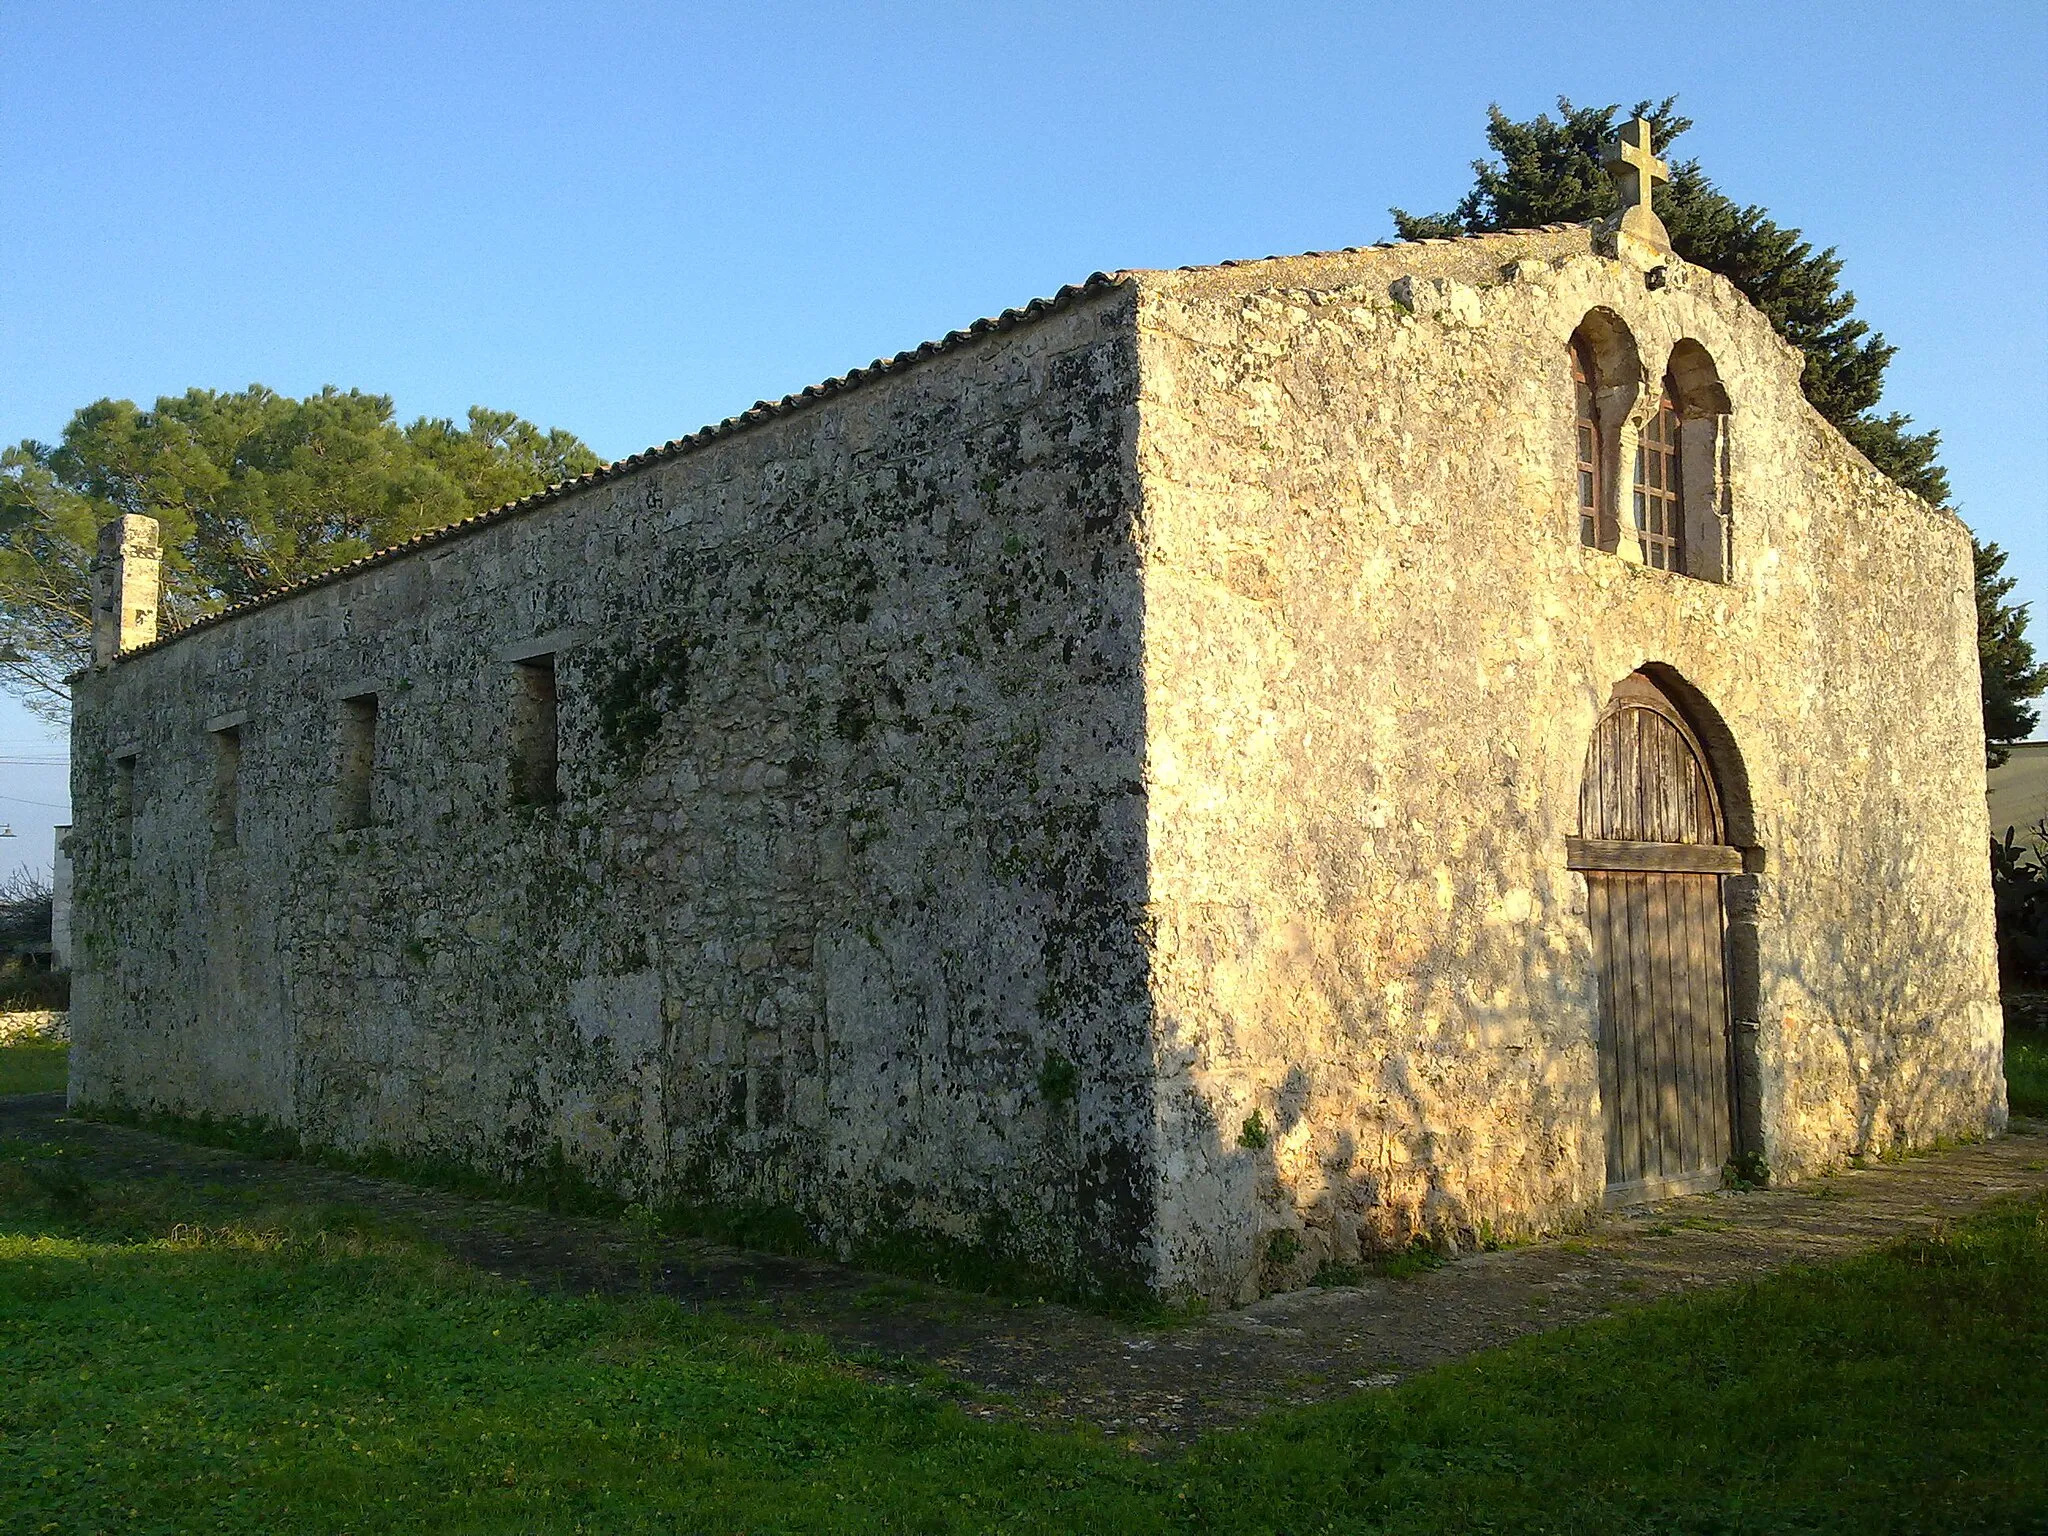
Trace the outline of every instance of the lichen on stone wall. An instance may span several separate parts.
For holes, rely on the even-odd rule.
[[[665,719],[688,704],[692,642],[686,633],[674,633],[631,647],[619,640],[597,648],[581,662],[583,672],[593,680],[592,698],[596,727],[606,746],[614,771],[629,775],[637,771],[657,739]]]
[[[1209,1292],[1301,1283],[1320,1266],[1419,1240],[1454,1247],[1575,1220],[1604,1188],[1592,973],[1582,880],[1563,867],[1589,731],[1615,682],[1659,663],[1717,709],[1746,760],[1765,857],[1759,935],[1765,1056],[1761,1132],[1775,1170],[1822,1165],[1862,1138],[1915,1140],[1998,1122],[1984,1016],[1994,1010],[1981,887],[1965,542],[1958,526],[1864,471],[1798,395],[1797,360],[1724,281],[1674,264],[1662,286],[1563,231],[1144,276],[1139,311],[1147,555],[1149,821],[1165,1157],[1188,1171],[1162,1198],[1162,1270]],[[1728,395],[1734,566],[1721,581],[1678,577],[1578,543],[1567,339],[1595,311],[1626,325],[1650,382],[1677,356],[1709,356]],[[1256,1146],[1234,1130],[1256,1116],[1274,1133]],[[1292,1234],[1285,1265],[1262,1233]]]
[[[986,357],[954,356],[434,550],[202,632],[115,670],[81,711],[88,732],[118,720],[161,785],[136,823],[133,893],[93,866],[90,933],[111,974],[88,1094],[272,1117],[323,1143],[469,1161],[505,1177],[540,1177],[555,1158],[637,1198],[787,1211],[827,1242],[871,1243],[899,1231],[985,1248],[1066,1276],[1146,1273],[1144,1210],[1126,1191],[1096,1209],[1075,1194],[1092,1165],[1136,1166],[1102,1147],[1142,1145],[1144,1117],[1132,1094],[1140,947],[1115,943],[1113,906],[1050,916],[1067,885],[991,872],[981,850],[1041,818],[1058,831],[1033,845],[1051,869],[1088,867],[1100,778],[1099,741],[1121,733],[1121,780],[1134,759],[1129,652],[1132,349],[1127,298],[1113,294],[1054,316]],[[559,801],[515,804],[502,736],[511,662],[553,636],[559,703]],[[199,842],[205,795],[197,721],[244,708],[244,847],[230,865]],[[330,834],[336,701],[349,692],[379,695],[373,826]],[[1065,1099],[1041,1104],[1033,1079],[1055,1057],[1075,1064]],[[190,870],[224,886],[211,916],[190,902]],[[1072,1019],[1038,1011],[1050,970]],[[1096,1006],[1088,966],[1117,1001]],[[227,966],[215,930],[240,936]]]
[[[1128,277],[1053,310],[159,647],[80,681],[74,737],[81,1097],[277,1120],[313,1141],[546,1178],[558,1166],[643,1202],[766,1214],[847,1255],[919,1241],[1091,1285],[1233,1299],[1354,1267],[1374,1250],[1469,1246],[1580,1219],[1605,1185],[1586,884],[1566,865],[1588,735],[1616,682],[1648,667],[1714,714],[1742,768],[1756,869],[1730,885],[1755,1133],[1774,1173],[2001,1122],[1965,535],[1881,482],[1799,398],[1796,360],[1725,282],[1675,263],[1659,288],[1575,229]],[[1627,328],[1647,381],[1694,345],[1727,391],[1728,568],[1699,581],[1578,540],[1567,339],[1595,311]],[[554,657],[559,798],[519,804],[506,736],[518,658]],[[341,701],[378,697],[369,825],[338,828]],[[241,718],[237,838],[220,843],[205,722]]]

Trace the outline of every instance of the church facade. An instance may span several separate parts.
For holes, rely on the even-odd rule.
[[[1463,1245],[1718,1181],[1731,1163],[1792,1179],[1856,1155],[2004,1126],[1969,536],[1957,520],[1892,487],[1805,403],[1798,357],[1731,285],[1632,231],[1571,227],[1105,277],[321,578],[151,640],[149,530],[134,518],[106,544],[104,658],[75,684],[75,1103],[264,1118],[321,1144],[463,1160],[509,1175],[557,1157],[640,1200],[788,1208],[847,1253],[886,1233],[977,1246],[1090,1282],[1240,1300],[1417,1238]]]

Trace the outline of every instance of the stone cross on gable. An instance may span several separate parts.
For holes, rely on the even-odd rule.
[[[1670,235],[1652,208],[1652,196],[1655,185],[1668,182],[1668,164],[1654,154],[1651,123],[1639,115],[1620,128],[1618,142],[1607,149],[1604,166],[1617,183],[1623,201],[1618,226],[1620,232],[1669,251]]]

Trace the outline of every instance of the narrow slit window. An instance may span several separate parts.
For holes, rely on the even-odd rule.
[[[1655,414],[1645,423],[1636,453],[1633,504],[1635,526],[1645,563],[1657,569],[1683,571],[1683,509],[1680,479],[1680,441],[1678,412],[1667,383]]]
[[[553,654],[526,659],[515,664],[511,722],[512,734],[511,792],[514,804],[551,805],[559,799],[559,760],[556,665]]]
[[[1575,391],[1575,419],[1574,423],[1577,503],[1579,511],[1581,543],[1589,547],[1600,547],[1599,517],[1601,448],[1595,396],[1593,367],[1585,347],[1576,342],[1570,347]]]
[[[375,694],[366,694],[342,700],[341,720],[340,769],[338,783],[337,827],[341,830],[363,829],[373,825],[375,768],[379,703]]]
[[[239,727],[230,727],[210,733],[213,745],[213,781],[211,803],[211,822],[215,847],[232,847],[239,843],[239,782],[241,758],[241,735]]]

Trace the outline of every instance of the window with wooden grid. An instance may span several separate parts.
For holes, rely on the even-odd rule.
[[[1582,545],[1599,548],[1600,464],[1600,438],[1594,389],[1594,368],[1583,343],[1575,342],[1570,348],[1575,391],[1575,443],[1577,494]]]
[[[1667,382],[1654,415],[1645,423],[1636,452],[1633,503],[1635,526],[1645,563],[1660,570],[1683,571],[1683,520],[1680,475],[1679,416]]]

